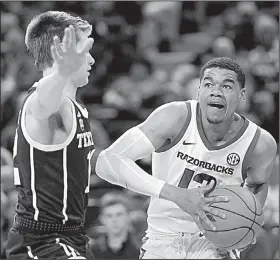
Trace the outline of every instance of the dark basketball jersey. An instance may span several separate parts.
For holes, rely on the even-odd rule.
[[[87,206],[91,172],[90,161],[94,151],[94,147],[87,110],[80,102],[71,100],[72,105],[73,117],[72,129],[70,134],[65,142],[61,144],[51,145],[44,145],[35,141],[28,135],[25,125],[25,116],[26,106],[35,89],[36,88],[32,88],[24,103],[19,115],[18,125],[16,131],[14,147],[14,182],[19,193],[18,202],[16,208],[16,213],[21,216],[38,221],[57,223],[65,223],[72,224],[79,223],[84,221],[84,212]]]

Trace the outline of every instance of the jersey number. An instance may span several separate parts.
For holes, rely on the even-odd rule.
[[[193,182],[194,181],[200,184],[199,186],[204,186],[210,183],[212,179],[213,181],[214,179],[215,185],[213,186],[216,186],[217,182],[216,178],[205,173],[198,173],[194,178],[193,177],[195,171],[194,171],[187,168],[184,171],[184,172],[179,183],[178,187],[183,188],[188,188],[189,184],[192,179],[193,178]]]

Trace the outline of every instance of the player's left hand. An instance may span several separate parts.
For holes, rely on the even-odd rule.
[[[189,189],[184,189],[180,188],[178,195],[175,190],[173,193],[174,198],[173,202],[177,204],[182,210],[191,215],[194,221],[202,232],[204,232],[204,227],[203,229],[202,223],[203,223],[210,228],[215,231],[217,229],[211,220],[207,217],[206,213],[210,213],[210,214],[224,219],[226,216],[224,212],[210,206],[212,203],[223,202],[228,202],[228,198],[225,196],[215,196],[207,197],[207,194],[213,190],[215,185],[214,181],[212,181],[207,185],[202,187]]]

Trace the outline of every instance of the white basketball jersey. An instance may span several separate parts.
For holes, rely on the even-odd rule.
[[[225,144],[217,147],[210,144],[205,136],[198,116],[199,106],[198,101],[192,100],[185,103],[189,111],[189,115],[183,128],[180,134],[173,142],[157,152],[153,153],[152,164],[152,175],[172,185],[187,188],[194,188],[209,183],[213,179],[218,186],[223,185],[242,185],[246,179],[247,159],[255,146],[259,136],[260,130],[258,126],[244,117],[245,122],[243,127],[233,139]],[[148,228],[147,233],[178,233],[180,232],[193,233],[200,231],[193,221],[190,215],[184,212],[174,203],[163,199],[152,198],[148,210]]]

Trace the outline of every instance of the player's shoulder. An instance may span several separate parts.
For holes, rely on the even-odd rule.
[[[23,105],[24,106],[26,106],[26,114],[30,116],[36,117],[34,118],[39,118],[40,120],[47,119],[51,116],[53,115],[51,114],[49,115],[45,117],[45,116],[41,118],[38,114],[44,114],[46,108],[41,106],[39,102],[38,101],[38,96],[37,87],[39,86],[34,84],[30,89]],[[62,114],[63,117],[64,111],[72,111],[71,109],[72,103],[69,98],[64,97],[62,104],[58,111],[57,111],[53,114]]]
[[[258,156],[260,155],[269,157],[273,156],[274,157],[276,153],[277,149],[277,144],[273,136],[266,130],[260,127],[259,128],[259,137],[257,141],[256,145],[253,151],[253,155]]]
[[[157,109],[157,112],[163,114],[167,116],[172,116],[174,120],[176,118],[186,117],[189,112],[189,105],[188,107],[189,101],[174,101],[165,104],[161,106]]]

